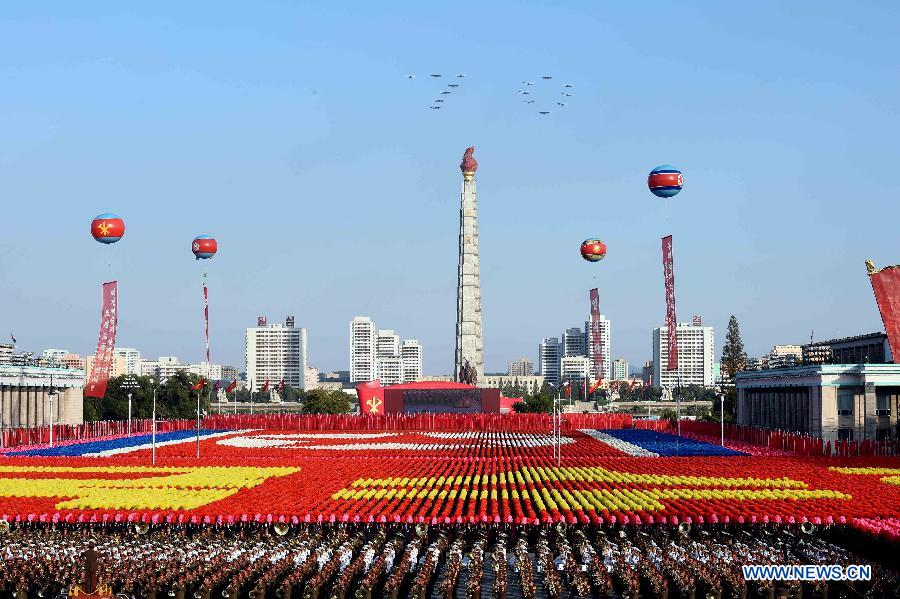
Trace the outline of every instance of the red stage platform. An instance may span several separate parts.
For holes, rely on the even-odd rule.
[[[410,413],[426,412],[445,413],[501,413],[511,411],[513,404],[520,399],[502,397],[499,389],[483,388],[455,382],[420,382],[383,386],[376,380],[361,384],[356,387],[363,414]]]

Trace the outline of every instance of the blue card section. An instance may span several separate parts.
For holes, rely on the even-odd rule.
[[[747,454],[714,444],[666,433],[640,429],[612,429],[602,431],[610,436],[627,442],[663,456],[739,456]]]
[[[43,447],[20,451],[11,451],[2,455],[11,456],[78,456],[116,449],[133,448],[151,444],[151,433],[96,441],[86,440],[84,442],[52,447]],[[156,438],[157,444],[175,441],[182,441],[196,438],[196,430],[182,430],[176,431],[157,433]],[[201,438],[210,434],[218,433],[223,431],[207,429],[201,429]]]

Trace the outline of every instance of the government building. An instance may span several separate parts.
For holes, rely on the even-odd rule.
[[[0,428],[32,427],[48,425],[51,420],[51,408],[50,393],[53,392],[52,411],[54,424],[79,424],[83,422],[83,389],[85,381],[84,370],[1,364],[0,369]]]
[[[828,440],[879,440],[897,437],[900,426],[898,419],[900,405],[900,364],[893,364],[884,334],[873,334],[811,344],[803,347],[805,365],[740,372],[736,375],[737,403],[737,423],[741,425],[785,430],[809,434]],[[851,363],[839,363],[843,360],[855,361]]]

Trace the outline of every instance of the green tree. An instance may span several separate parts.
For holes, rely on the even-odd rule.
[[[729,381],[733,381],[736,373],[746,369],[747,358],[741,338],[738,323],[735,316],[731,315],[728,325],[725,343],[721,359],[721,371],[723,379]]]
[[[128,387],[123,385],[126,378],[133,378],[137,384],[136,388],[130,389],[132,396],[132,417],[136,419],[150,418],[152,414],[153,394],[154,386],[157,390],[157,419],[176,418],[196,418],[197,400],[199,393],[201,412],[209,412],[209,390],[195,391],[191,389],[199,380],[199,376],[180,371],[168,379],[165,384],[157,386],[156,377],[125,375],[109,379],[105,396],[101,399],[93,398],[85,398],[83,413],[86,421],[101,420],[125,420],[128,416]]]
[[[351,396],[339,390],[314,389],[308,392],[303,403],[302,412],[308,414],[342,414],[349,413],[351,408]]]
[[[551,413],[553,406],[553,398],[547,395],[540,394],[527,396],[521,401],[513,404],[514,411],[518,413]]]

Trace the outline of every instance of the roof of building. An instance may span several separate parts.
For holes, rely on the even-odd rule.
[[[802,347],[810,347],[834,345],[838,344],[879,338],[883,339],[886,338],[885,333],[879,332],[864,334],[860,335],[809,343]]]

